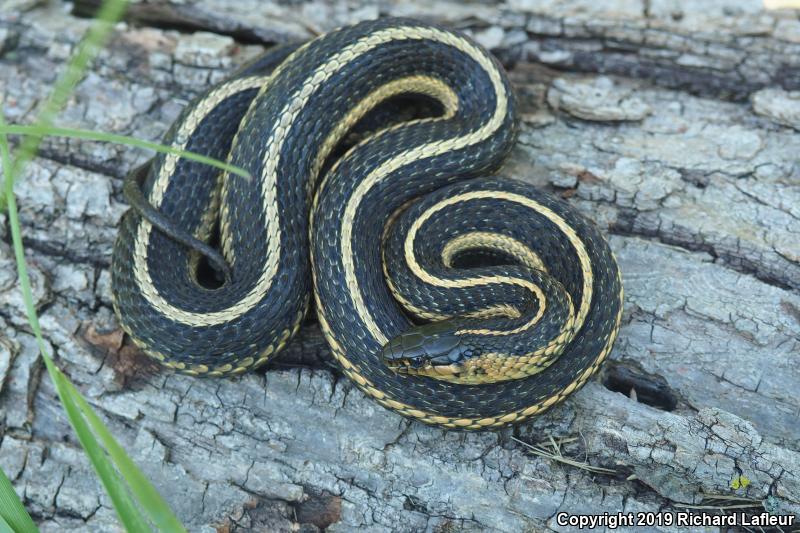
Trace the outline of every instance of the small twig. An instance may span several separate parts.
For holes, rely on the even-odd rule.
[[[677,507],[692,509],[713,509],[723,511],[733,509],[750,509],[764,506],[763,501],[755,499],[742,497],[734,495],[715,494],[713,495],[705,495],[703,498],[703,503],[698,505],[675,503],[674,506]],[[720,505],[715,502],[735,502],[728,505]]]
[[[617,470],[592,465],[587,462],[580,462],[564,456],[561,451],[561,444],[575,441],[577,438],[561,439],[557,442],[551,435],[549,438],[552,451],[542,446],[525,442],[517,438],[512,436],[512,440],[524,446],[534,454],[543,457],[565,464],[591,472],[596,473],[616,474]]]
[[[695,509],[702,510],[700,509],[711,510],[709,509],[718,510],[724,513],[724,510],[733,509],[751,509],[755,507],[759,507],[759,505],[749,504],[743,504],[722,506],[714,505],[697,505],[674,503],[673,506],[676,507],[691,509]]]

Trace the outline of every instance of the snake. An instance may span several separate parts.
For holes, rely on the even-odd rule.
[[[621,323],[623,292],[620,270],[608,243],[597,226],[568,202],[502,172],[519,130],[518,103],[507,74],[494,56],[466,35],[435,24],[400,18],[382,18],[336,29],[304,43],[273,47],[188,103],[163,138],[176,151],[158,155],[125,178],[124,190],[131,207],[122,217],[112,255],[111,276],[114,309],[123,329],[144,352],[180,373],[213,377],[237,375],[270,362],[300,329],[311,307],[341,372],[378,404],[412,419],[447,429],[483,430],[519,423],[552,407],[587,383],[610,353]],[[182,149],[225,161],[249,172],[248,178],[176,155]]]

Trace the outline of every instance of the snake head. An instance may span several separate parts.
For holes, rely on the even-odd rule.
[[[383,348],[382,357],[385,364],[396,373],[409,375],[422,376],[453,382],[460,382],[465,375],[469,373],[465,362],[476,354],[475,349],[465,343],[463,338],[456,333],[460,326],[454,319],[418,326],[391,339]]]

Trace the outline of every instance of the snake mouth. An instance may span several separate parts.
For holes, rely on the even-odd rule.
[[[384,358],[385,364],[392,370],[398,374],[404,375],[428,377],[438,379],[455,378],[461,375],[464,370],[461,365],[452,363],[446,364],[434,364],[429,361],[422,361],[416,358],[401,358],[391,360]]]

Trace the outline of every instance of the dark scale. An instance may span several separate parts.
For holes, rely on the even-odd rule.
[[[186,147],[242,166],[254,176],[246,181],[182,159],[169,179],[163,204],[155,211],[148,201],[164,157],[157,157],[149,174],[135,173],[125,187],[134,209],[124,217],[114,252],[112,284],[121,324],[151,354],[180,371],[212,375],[244,371],[272,358],[299,325],[312,293],[319,299],[318,314],[345,370],[368,394],[404,414],[447,427],[479,428],[519,421],[558,401],[583,383],[603,360],[617,332],[622,297],[617,267],[602,234],[568,205],[517,181],[488,177],[502,165],[516,138],[515,100],[505,73],[487,52],[464,37],[422,22],[383,18],[341,29],[314,40],[301,50],[294,46],[279,48],[243,67],[232,79],[276,72],[257,98],[255,88],[231,96],[209,112],[192,131]],[[581,270],[575,247],[551,219],[507,200],[459,201],[423,223],[412,249],[424,271],[452,283],[445,287],[422,280],[409,270],[402,243],[407,230],[428,206],[457,195],[477,191],[508,192],[540,202],[576,232],[590,259],[591,275]],[[415,94],[414,85],[370,104],[372,109],[348,132],[341,132],[331,153],[321,153],[321,145],[366,97],[390,82],[418,77],[449,87],[458,102],[453,117],[444,113],[455,106],[446,95]],[[461,251],[448,266],[441,260],[442,246],[469,231],[509,236],[537,254],[541,269],[490,245]],[[550,353],[527,378],[503,379],[504,366],[560,339],[557,353]],[[153,287],[142,286],[134,275],[136,233],[145,218],[153,224],[146,260]],[[567,328],[582,299],[584,278],[591,283],[593,294],[586,320],[577,332]],[[397,303],[384,275],[384,259],[393,285],[406,304]],[[389,218],[405,209],[389,230],[386,250],[380,249]],[[268,287],[255,302],[244,301],[255,287]],[[410,307],[438,317],[431,321],[412,316]],[[153,299],[155,292],[173,309],[163,312]],[[283,112],[299,93],[307,96],[287,113]],[[218,201],[227,217],[208,211]],[[328,77],[320,83],[310,76],[318,70]],[[479,318],[474,313],[488,309],[501,310]],[[477,276],[493,281],[469,285]],[[276,266],[273,278],[264,275],[270,265]],[[465,366],[479,360],[495,366]],[[542,314],[534,328],[523,327]],[[193,103],[178,122],[193,113]]]

